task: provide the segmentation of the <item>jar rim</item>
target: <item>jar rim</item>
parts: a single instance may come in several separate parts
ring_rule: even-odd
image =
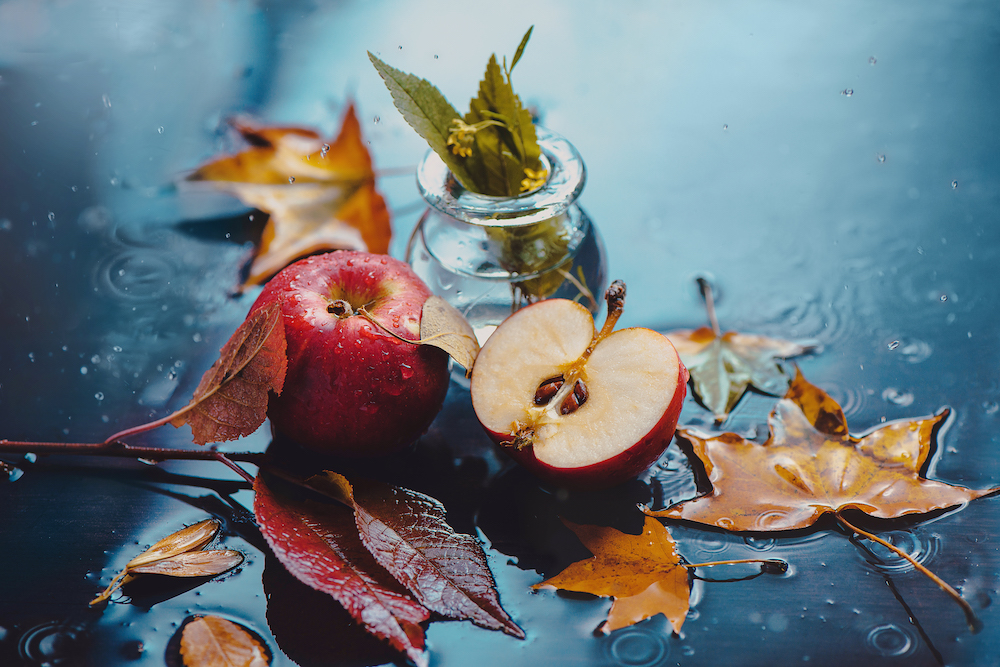
[[[582,191],[586,180],[586,169],[580,154],[568,140],[545,128],[536,126],[536,135],[543,162],[548,170],[547,180],[542,186],[532,191],[512,197],[491,196],[472,192],[462,186],[436,152],[429,150],[417,169],[417,184],[421,195],[430,206],[444,214],[467,223],[491,227],[504,226],[508,227],[532,224],[557,216],[572,206]]]

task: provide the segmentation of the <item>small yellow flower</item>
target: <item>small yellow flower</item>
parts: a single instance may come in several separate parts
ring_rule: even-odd
[[[523,169],[526,177],[520,182],[520,192],[528,192],[534,190],[545,184],[548,174],[546,169],[535,170],[527,167]]]
[[[452,122],[452,128],[445,144],[450,146],[453,154],[463,157],[469,157],[472,152],[471,147],[474,141],[474,135],[480,128],[474,125],[469,125],[459,118],[455,118]]]

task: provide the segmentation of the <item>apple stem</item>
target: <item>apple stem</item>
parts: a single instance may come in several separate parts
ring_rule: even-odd
[[[708,316],[712,329],[716,336],[721,336],[722,334],[716,315],[714,301],[712,285],[703,277],[697,277],[697,281],[701,295],[704,299]]]
[[[907,561],[923,574],[929,578],[958,603],[965,615],[970,631],[976,633],[981,627],[981,623],[969,603],[950,585],[928,569],[907,553],[885,540],[850,523],[838,512],[834,515],[842,525],[854,532],[882,545]]]
[[[626,291],[625,283],[621,280],[615,280],[607,289],[605,296],[608,306],[608,314],[600,331],[596,333],[587,349],[576,363],[580,365],[587,360],[599,343],[613,332],[618,320],[623,313]],[[569,377],[566,382],[569,383]]]

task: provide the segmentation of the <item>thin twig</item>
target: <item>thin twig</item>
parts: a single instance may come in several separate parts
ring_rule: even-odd
[[[157,461],[168,460],[218,460],[218,452],[212,449],[198,450],[189,450],[136,446],[117,441],[97,443],[71,443],[15,441],[0,439],[0,452],[45,455],[81,455],[144,459]],[[266,459],[266,454],[251,452],[224,453],[230,461],[239,461],[260,466]]]
[[[215,459],[232,469],[251,485],[255,483],[255,478],[239,466],[225,454],[215,451]]]
[[[971,632],[977,633],[982,625],[970,604],[950,585],[928,569],[911,556],[894,545],[873,534],[850,524],[839,512],[834,515],[840,523],[850,530],[880,544],[898,555],[913,565],[916,569],[929,578],[958,603],[964,612]]]

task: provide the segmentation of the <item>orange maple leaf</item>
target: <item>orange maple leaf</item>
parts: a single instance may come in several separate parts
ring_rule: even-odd
[[[534,585],[534,589],[549,588],[588,593],[599,596],[615,598],[607,619],[601,630],[607,632],[623,628],[660,613],[665,615],[676,633],[680,631],[689,607],[688,569],[682,565],[673,540],[666,528],[654,519],[646,517],[643,534],[633,536],[612,528],[576,524],[563,520],[595,556],[572,564],[556,576]]]
[[[376,191],[371,157],[362,138],[360,125],[352,104],[345,114],[338,138],[327,144],[314,130],[296,127],[261,127],[239,122],[233,124],[250,146],[236,155],[222,157],[205,164],[187,178],[193,181],[206,181],[233,194],[244,203],[268,213],[270,217],[263,233],[258,253],[252,264],[246,284],[260,284],[297,259],[315,253],[340,249],[365,250],[376,253],[387,254],[391,235],[390,217],[383,197]]]
[[[766,443],[758,444],[731,432],[712,437],[686,429],[677,429],[678,442],[700,460],[711,484],[712,492],[659,511],[644,510],[648,515],[681,519],[720,527],[734,531],[776,531],[806,528],[822,515],[854,508],[874,517],[890,519],[952,507],[995,492],[999,489],[974,490],[924,478],[920,473],[935,445],[936,433],[950,412],[945,408],[935,416],[889,423],[859,437],[850,436],[843,410],[828,394],[809,383],[798,370],[786,394],[778,401],[769,418],[770,434]]]

